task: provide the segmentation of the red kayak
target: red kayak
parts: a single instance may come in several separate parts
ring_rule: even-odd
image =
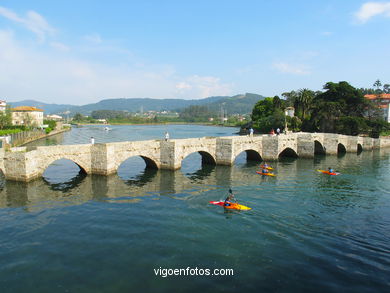
[[[327,170],[316,170],[319,172],[330,175],[339,175],[342,173],[336,172],[330,172]]]
[[[228,206],[224,206],[224,201],[210,201],[210,204],[217,205],[221,206],[227,209],[244,210],[248,210],[252,209],[246,206],[242,205],[241,205],[237,203],[228,202],[231,204]]]

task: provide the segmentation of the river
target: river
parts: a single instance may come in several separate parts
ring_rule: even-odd
[[[272,162],[277,177],[263,177],[255,173],[259,163],[246,161],[245,154],[240,155],[233,166],[201,166],[201,155],[193,154],[184,159],[181,171],[147,170],[142,158],[130,158],[121,165],[117,174],[109,176],[94,176],[81,174],[76,164],[66,160],[59,160],[48,167],[42,178],[29,183],[0,180],[0,292],[243,292],[388,292],[390,287],[390,150],[377,150],[339,156],[317,156],[313,159],[282,158],[277,162]],[[85,126],[60,135],[36,142],[35,145],[88,143],[91,136],[98,142],[156,139],[163,138],[166,130],[174,138],[235,135],[237,128],[179,125],[150,126],[109,126],[111,130],[105,131],[103,126]],[[208,201],[224,199],[230,186],[240,203],[252,207],[250,211],[225,211],[222,207],[210,205]],[[338,176],[329,176],[315,171],[331,166],[342,173]]]

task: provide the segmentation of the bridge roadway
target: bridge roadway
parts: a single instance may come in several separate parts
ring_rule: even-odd
[[[180,169],[182,160],[190,154],[197,152],[202,156],[202,163],[206,164],[223,165],[231,166],[238,155],[245,151],[248,160],[260,160],[272,161],[276,160],[281,156],[292,156],[306,158],[313,158],[315,154],[321,153],[328,155],[334,155],[340,152],[356,152],[378,148],[390,147],[390,139],[375,139],[367,137],[349,136],[336,134],[318,133],[293,133],[285,135],[273,136],[265,135],[251,137],[247,136],[209,137],[182,139],[118,142],[95,144],[45,146],[37,147],[32,150],[26,147],[19,147],[0,151],[0,167],[7,180],[28,182],[36,178],[41,177],[46,168],[55,161],[62,159],[68,159],[74,162],[87,174],[111,175],[117,172],[119,166],[130,157],[139,156],[143,158],[148,168],[175,170]]]

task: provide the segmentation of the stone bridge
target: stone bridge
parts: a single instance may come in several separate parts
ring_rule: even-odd
[[[246,136],[216,137],[191,138],[187,139],[157,140],[121,142],[111,143],[72,145],[43,146],[32,149],[21,147],[0,151],[0,167],[7,180],[28,181],[40,177],[48,166],[59,159],[69,159],[75,163],[88,174],[94,174],[107,175],[116,173],[119,166],[130,157],[139,156],[143,158],[148,168],[175,170],[180,169],[182,160],[190,154],[198,152],[202,157],[202,163],[206,164],[227,165],[232,165],[238,155],[245,151],[248,160],[260,160],[273,161],[282,156],[289,156],[307,158],[313,158],[315,154],[334,155],[341,152],[358,152],[377,148],[390,147],[390,139],[373,139],[373,138],[321,133],[293,133],[285,135],[273,136],[266,135],[250,137]]]

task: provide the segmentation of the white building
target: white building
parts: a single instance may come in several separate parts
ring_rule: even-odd
[[[43,124],[43,111],[44,110],[33,107],[27,106],[19,106],[21,107],[16,107],[11,109],[12,117],[12,124],[15,125],[37,126],[42,126]]]
[[[390,123],[390,94],[383,94],[375,95],[377,94],[373,94],[369,95],[366,95],[364,96],[365,98],[374,102],[378,105],[378,107],[382,109],[383,111],[383,116],[386,121]]]
[[[50,120],[59,121],[63,120],[63,117],[58,115],[53,114],[55,115],[46,115],[45,119]]]
[[[2,100],[0,100],[0,111],[4,112],[6,109],[6,101]]]

